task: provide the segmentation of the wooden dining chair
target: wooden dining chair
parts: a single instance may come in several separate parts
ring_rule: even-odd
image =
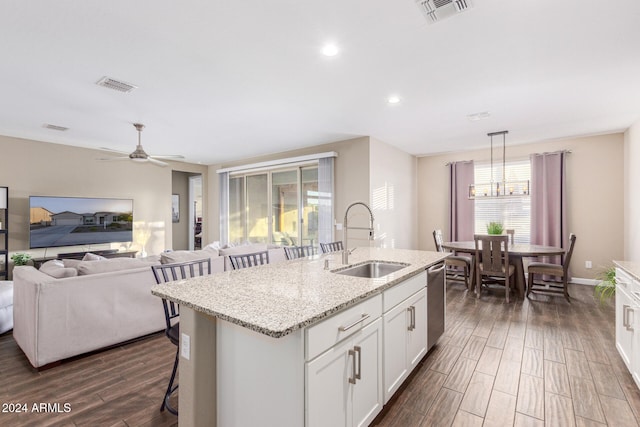
[[[284,249],[286,257],[289,260],[305,257],[311,256],[316,254],[316,248],[310,244],[305,246],[285,246]]]
[[[470,288],[471,268],[471,259],[465,256],[451,255],[445,258],[446,276],[446,281],[452,281],[463,282],[467,287],[468,290]],[[439,252],[446,252],[442,245],[443,245],[443,239],[442,232],[439,228],[433,231],[433,235],[436,249]]]
[[[515,242],[515,229],[506,229],[505,231],[506,233],[510,238],[511,239],[509,241],[512,246]]]
[[[229,259],[234,270],[238,270],[244,268],[253,267],[259,265],[269,264],[269,255],[268,251],[261,251],[253,253],[236,255],[229,255]]]
[[[510,295],[510,278],[514,275],[515,267],[509,263],[509,235],[474,235],[475,246],[476,272],[476,290],[477,296],[479,299],[483,284],[499,284],[504,285],[506,302],[509,303]]]
[[[320,246],[323,253],[329,253],[333,252],[342,251],[343,249],[343,242],[341,241],[336,241],[334,242],[324,243],[320,243]]]
[[[164,411],[165,407],[171,413],[177,416],[179,411],[172,407],[169,403],[170,398],[178,388],[178,384],[174,384],[179,362],[179,348],[180,330],[178,318],[179,318],[179,307],[177,303],[163,298],[162,300],[165,316],[166,325],[165,334],[172,344],[176,345],[176,353],[171,376],[163,400],[160,411]],[[161,284],[174,281],[211,274],[211,258],[186,262],[156,265],[151,267],[157,284]]]
[[[562,264],[557,264],[538,262],[533,262],[528,265],[528,275],[527,298],[531,292],[536,292],[550,294],[563,295],[570,303],[570,297],[568,291],[568,271],[576,239],[576,235],[571,233],[569,239],[569,248],[564,257]],[[551,282],[538,282],[536,283],[534,279],[535,275],[544,275],[558,277],[562,282],[549,281]]]

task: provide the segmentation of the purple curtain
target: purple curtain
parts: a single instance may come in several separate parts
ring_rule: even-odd
[[[474,183],[474,165],[473,161],[464,161],[449,163],[449,241],[468,241],[473,240],[475,219],[474,200],[469,198],[469,186]]]
[[[566,151],[550,153],[536,154],[531,155],[531,230],[531,244],[561,247],[567,250],[568,240],[566,204]],[[549,262],[558,263],[562,262],[560,257],[550,257]]]

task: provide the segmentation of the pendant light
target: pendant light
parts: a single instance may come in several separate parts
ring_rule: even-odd
[[[494,132],[486,134],[490,137],[491,145],[491,178],[489,183],[471,184],[469,187],[469,199],[497,197],[522,197],[529,196],[530,190],[529,180],[516,180],[506,181],[506,135],[509,131],[505,130],[504,131]],[[502,175],[500,181],[494,181],[493,148],[493,137],[502,135],[502,144],[503,148],[502,163]]]

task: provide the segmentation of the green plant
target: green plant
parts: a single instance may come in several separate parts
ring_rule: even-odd
[[[490,222],[487,226],[487,233],[490,234],[495,235],[499,235],[503,233],[503,225],[499,222]]]
[[[616,285],[616,271],[615,267],[611,266],[602,271],[598,276],[599,282],[595,287],[595,293],[601,303],[603,303],[615,295]]]
[[[11,256],[11,258],[16,266],[21,266],[26,265],[31,258],[31,255],[26,253],[16,253]]]

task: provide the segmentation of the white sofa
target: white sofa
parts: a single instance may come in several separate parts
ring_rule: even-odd
[[[71,357],[117,344],[165,329],[164,312],[159,298],[151,294],[151,286],[156,285],[151,266],[160,262],[165,263],[182,262],[210,257],[212,261],[212,273],[232,269],[227,256],[269,250],[270,263],[285,261],[286,257],[283,248],[258,244],[237,246],[218,251],[210,248],[199,251],[172,251],[148,260],[122,258],[94,261],[64,260],[64,266],[60,261],[48,263],[42,266],[40,271],[28,265],[14,268],[14,326],[13,335],[32,365],[37,368]]]
[[[77,355],[106,347],[162,330],[165,326],[164,313],[160,299],[152,295],[150,291],[155,282],[150,263],[141,262],[138,267],[60,278],[56,278],[28,266],[16,267],[14,271],[14,325],[13,336],[31,363],[36,368]],[[105,270],[104,263],[117,264],[115,259],[106,261],[88,261]]]

